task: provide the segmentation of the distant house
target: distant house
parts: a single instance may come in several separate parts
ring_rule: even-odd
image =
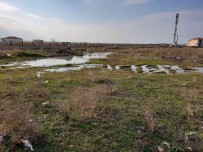
[[[203,47],[203,38],[194,38],[190,40],[189,39],[187,46],[196,47]]]
[[[39,39],[37,40],[33,40],[32,43],[36,45],[43,45],[43,43],[44,41]]]
[[[0,42],[2,43],[13,44],[18,43],[22,43],[23,41],[23,39],[21,38],[16,37],[12,36],[8,36],[10,37],[0,38]]]

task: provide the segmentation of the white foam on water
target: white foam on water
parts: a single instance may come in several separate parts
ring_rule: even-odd
[[[115,68],[116,70],[120,70],[120,66],[118,65],[116,65]]]
[[[145,65],[141,66],[143,73],[152,73],[158,70],[158,69],[148,67],[148,65]]]
[[[109,70],[113,70],[113,68],[109,65],[107,65],[107,69]]]
[[[193,69],[196,71],[194,72],[203,73],[203,67],[194,67]]]
[[[184,70],[177,65],[173,65],[172,67],[171,65],[171,70],[173,70],[177,73],[180,74],[186,72]]]
[[[131,65],[131,67],[130,67],[133,72],[137,72],[137,67],[135,65]]]
[[[14,62],[10,64],[6,64],[0,65],[0,66],[11,67],[43,67],[47,67],[61,65],[71,64],[74,65],[84,64],[88,62],[92,59],[103,59],[107,58],[108,55],[112,54],[112,52],[98,52],[94,53],[88,53],[83,56],[72,56],[74,57],[70,59],[66,58],[52,58],[40,59],[31,61],[19,62]]]
[[[170,70],[165,68],[161,65],[157,65],[158,69],[159,70],[152,72],[155,73],[159,73],[163,72],[169,75],[170,74]]]
[[[25,67],[11,67],[13,68],[8,68],[11,69],[25,69]]]
[[[143,73],[149,73],[150,71],[147,67],[147,65],[143,65],[141,66]]]
[[[90,69],[91,68],[102,67],[102,64],[82,64],[84,65],[80,65],[76,67],[67,67],[59,68],[47,69],[43,71],[45,72],[61,72],[72,71],[76,71],[86,68]]]
[[[65,68],[61,68],[47,69],[43,71],[45,72],[60,72],[73,71],[80,70],[83,68],[81,67],[69,67]]]
[[[58,58],[48,58],[46,59],[41,59],[34,61],[28,61],[20,63],[18,63],[22,66],[29,67],[47,67],[59,65],[63,65],[68,64],[68,61],[64,59]]]

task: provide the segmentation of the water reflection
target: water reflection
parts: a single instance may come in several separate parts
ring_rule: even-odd
[[[74,65],[84,64],[88,62],[92,59],[103,59],[108,58],[106,57],[112,53],[110,52],[98,52],[96,53],[86,53],[85,55],[81,56],[64,57],[40,59],[31,61],[19,62],[15,62],[8,64],[0,65],[0,66],[16,68],[19,67],[48,67],[52,66],[65,65],[69,64]]]

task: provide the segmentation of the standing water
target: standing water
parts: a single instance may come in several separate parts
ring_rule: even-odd
[[[103,59],[107,58],[108,55],[113,54],[110,52],[100,52],[98,53],[88,53],[82,56],[73,56],[72,58],[68,57],[64,57],[48,58],[35,60],[31,61],[19,62],[14,62],[10,64],[0,65],[0,66],[11,67],[16,67],[14,68],[23,67],[48,67],[62,65],[68,65],[66,64],[75,65],[80,65],[84,64],[88,62],[92,59]]]

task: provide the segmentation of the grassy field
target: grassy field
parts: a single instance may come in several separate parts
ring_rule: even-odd
[[[80,71],[72,71],[61,73],[46,73],[42,74],[41,79],[37,78],[36,72],[40,70],[39,68],[17,69],[13,70],[6,68],[0,68],[0,134],[8,133],[11,137],[11,139],[0,145],[1,151],[23,151],[21,139],[26,138],[31,142],[35,151],[40,152],[61,152],[72,151],[77,152],[84,151],[123,152],[127,151],[136,152],[151,152],[163,150],[167,152],[182,152],[190,148],[194,151],[203,152],[203,74],[194,73],[176,74],[171,75],[161,74],[151,74],[133,73],[129,69],[125,69],[118,71],[110,71],[102,69],[84,69]],[[139,49],[127,49],[109,50],[115,52],[106,59],[100,59],[92,60],[91,63],[98,63],[114,65],[140,65],[144,64],[153,65],[161,64],[178,65],[183,67],[192,66],[198,66],[203,67],[203,49],[193,48],[141,48]],[[2,64],[9,61],[2,57],[0,60]],[[50,104],[44,106],[42,103],[49,101]]]

